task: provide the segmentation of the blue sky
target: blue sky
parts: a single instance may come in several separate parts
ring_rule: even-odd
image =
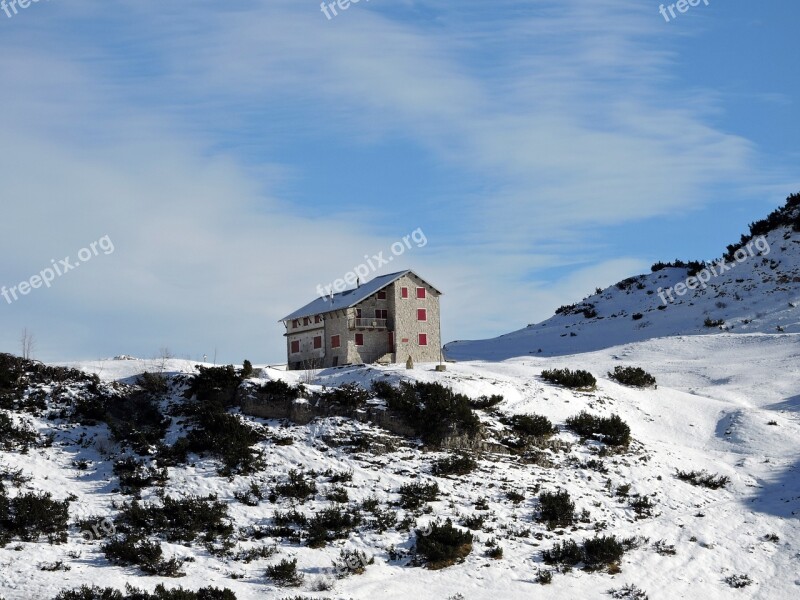
[[[794,0],[710,0],[667,22],[650,0],[415,1],[362,0],[328,21],[315,0],[157,2],[53,0],[33,3],[10,18],[0,11],[0,131],[2,196],[0,286],[13,286],[107,235],[115,247],[9,304],[0,297],[0,349],[16,352],[24,326],[36,335],[36,356],[45,360],[96,358],[125,353],[149,358],[166,346],[176,355],[195,359],[216,353],[219,361],[277,362],[285,358],[279,318],[313,299],[316,289],[420,227],[428,239],[376,274],[411,267],[443,291],[443,339],[469,339],[498,335],[551,316],[556,307],[642,271],[658,259],[715,257],[747,227],[800,189],[796,23],[800,22],[800,6]]]

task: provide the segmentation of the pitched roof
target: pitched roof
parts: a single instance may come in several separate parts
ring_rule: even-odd
[[[389,285],[401,277],[410,273],[422,280],[417,274],[410,270],[406,270],[377,277],[363,284],[356,288],[337,293],[332,296],[320,297],[285,317],[279,320],[284,322],[299,318],[322,314],[333,311],[347,309],[352,307]],[[438,294],[442,293],[431,286]]]

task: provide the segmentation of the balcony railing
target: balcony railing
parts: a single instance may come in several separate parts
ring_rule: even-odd
[[[351,330],[356,329],[367,329],[384,330],[389,328],[389,320],[385,319],[370,317],[359,317],[357,318],[351,318],[349,322],[349,327]]]

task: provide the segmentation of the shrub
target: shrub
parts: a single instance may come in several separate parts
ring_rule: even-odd
[[[648,600],[648,596],[643,590],[632,584],[628,584],[619,589],[613,589],[609,591],[610,596],[617,600]]]
[[[514,415],[509,419],[509,423],[516,431],[525,435],[546,438],[558,432],[558,430],[547,417],[535,414]]]
[[[318,395],[327,402],[340,405],[345,408],[354,409],[360,408],[366,404],[366,402],[372,398],[372,394],[355,383],[346,383]]]
[[[367,566],[375,563],[374,557],[368,557],[366,553],[360,550],[348,549],[342,549],[337,560],[333,560],[333,566],[337,573],[337,578],[343,578],[350,574],[363,574]]]
[[[16,426],[9,415],[0,411],[0,449],[7,451],[16,450],[14,449],[25,451],[32,445],[36,443],[38,436],[34,431],[25,426]]]
[[[121,491],[126,494],[135,493],[146,487],[157,485],[163,486],[168,481],[168,474],[166,468],[160,468],[153,464],[148,465],[144,461],[138,460],[132,457],[128,457],[114,462],[113,472],[119,477]]]
[[[126,584],[126,591],[124,595],[118,590],[111,588],[90,587],[86,585],[72,590],[61,591],[53,600],[236,600],[236,595],[231,590],[212,587],[201,588],[196,591],[185,590],[181,587],[170,589],[165,588],[163,584],[158,584],[153,593],[143,591]]]
[[[630,441],[630,428],[617,414],[610,417],[599,417],[583,411],[577,415],[566,419],[566,426],[579,435],[585,438],[593,437],[597,435],[602,436],[602,441],[606,444],[612,446],[627,446]]]
[[[562,542],[556,542],[551,549],[542,551],[542,557],[545,564],[551,565],[555,564],[564,567],[570,568],[580,563],[583,558],[582,551],[575,541],[571,540],[566,540]]]
[[[583,561],[588,570],[598,570],[618,564],[624,554],[625,550],[623,543],[618,540],[613,536],[603,536],[585,540],[582,548],[583,556]]]
[[[651,375],[639,367],[628,367],[616,366],[613,372],[608,373],[609,377],[621,384],[640,388],[656,386],[656,379]]]
[[[313,474],[291,469],[288,474],[286,482],[275,485],[275,491],[278,495],[298,500],[303,502],[309,497],[317,493],[317,488]]]
[[[539,495],[539,500],[540,510],[539,519],[547,524],[548,529],[553,529],[567,527],[573,524],[575,517],[575,505],[567,491],[563,490],[559,490],[555,492],[544,492]]]
[[[253,450],[252,446],[265,439],[265,436],[237,416],[220,410],[214,406],[201,409],[195,418],[196,427],[187,434],[187,450],[200,454],[208,453],[221,459],[223,466],[221,473],[225,475],[254,473],[262,467],[262,454]]]
[[[282,380],[271,380],[264,383],[258,390],[258,394],[270,402],[280,402],[291,401],[304,395],[303,385],[294,387]]]
[[[138,454],[150,454],[150,447],[159,443],[163,438],[170,424],[170,419],[164,416],[161,411],[157,400],[150,393],[135,391],[106,398],[102,418],[108,425],[115,440],[124,445],[130,445]]]
[[[430,530],[426,536],[422,530],[416,530],[416,554],[423,559],[428,569],[440,569],[452,565],[468,556],[472,552],[473,537],[471,533],[457,529],[449,518],[443,523],[433,523]]]
[[[247,379],[253,376],[254,370],[252,364],[249,360],[245,359],[243,362],[243,366],[241,371],[241,375],[242,379]]]
[[[385,399],[389,408],[399,414],[405,422],[413,428],[426,444],[438,445],[450,435],[476,435],[480,429],[480,421],[472,410],[470,400],[464,395],[455,393],[450,389],[438,383],[417,382],[412,384],[403,381],[397,389],[385,382],[374,382],[372,392],[377,396]]]
[[[270,579],[277,585],[281,587],[296,587],[302,584],[304,576],[297,572],[297,558],[289,560],[284,558],[280,563],[266,567],[266,576]]]
[[[168,577],[179,577],[184,575],[180,570],[181,562],[174,557],[164,561],[162,549],[159,543],[150,541],[138,535],[132,535],[128,536],[120,535],[109,540],[102,548],[107,560],[115,564],[124,566],[137,565],[147,574]]]
[[[438,484],[434,482],[427,484],[420,482],[415,482],[402,485],[398,491],[401,497],[400,504],[403,508],[412,510],[418,508],[423,504],[427,502],[431,502],[437,499],[440,492]]]
[[[547,585],[552,583],[552,572],[548,570],[538,569],[536,576],[535,581],[541,585]]]
[[[708,317],[704,321],[704,327],[709,328],[714,328],[723,326],[726,322],[722,319],[715,320]]]
[[[151,373],[146,371],[138,376],[136,380],[137,385],[147,392],[157,396],[162,395],[167,393],[169,388],[167,377],[162,374],[156,373]]]
[[[432,468],[432,473],[437,476],[456,475],[467,475],[477,468],[478,464],[472,457],[465,453],[461,453],[453,455],[434,461]]]
[[[59,501],[53,500],[50,493],[37,494],[32,492],[21,494],[13,498],[7,498],[4,487],[0,483],[0,547],[15,537],[27,542],[35,542],[42,536],[46,536],[51,544],[66,542],[68,525],[69,500]]]
[[[478,410],[487,410],[501,403],[505,398],[501,395],[495,395],[489,396],[483,395],[479,397],[470,401],[471,407]]]
[[[485,515],[475,514],[469,516],[463,517],[460,524],[467,528],[471,530],[479,530],[483,527],[486,517]]]
[[[541,377],[546,381],[572,389],[578,389],[585,390],[594,389],[597,383],[595,377],[590,373],[584,370],[573,370],[566,369],[558,369],[546,370],[541,373]]]
[[[308,545],[313,548],[324,547],[327,543],[337,539],[344,539],[361,523],[361,515],[356,508],[346,509],[338,505],[325,508],[307,521],[307,533]]]
[[[723,580],[731,587],[734,588],[743,588],[748,586],[752,584],[752,579],[746,574],[736,574],[728,576]]]
[[[677,470],[676,477],[680,480],[696,486],[704,487],[715,490],[726,486],[730,481],[729,476],[713,475],[705,471],[685,471]]]
[[[232,365],[216,367],[207,367],[200,365],[195,365],[199,373],[191,378],[186,397],[196,396],[200,404],[216,404],[226,408],[236,405],[237,390],[242,381],[242,377]]]

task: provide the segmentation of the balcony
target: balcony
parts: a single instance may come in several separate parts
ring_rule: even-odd
[[[362,329],[369,330],[389,330],[389,320],[372,317],[358,317],[349,319],[349,330],[358,330]]]

